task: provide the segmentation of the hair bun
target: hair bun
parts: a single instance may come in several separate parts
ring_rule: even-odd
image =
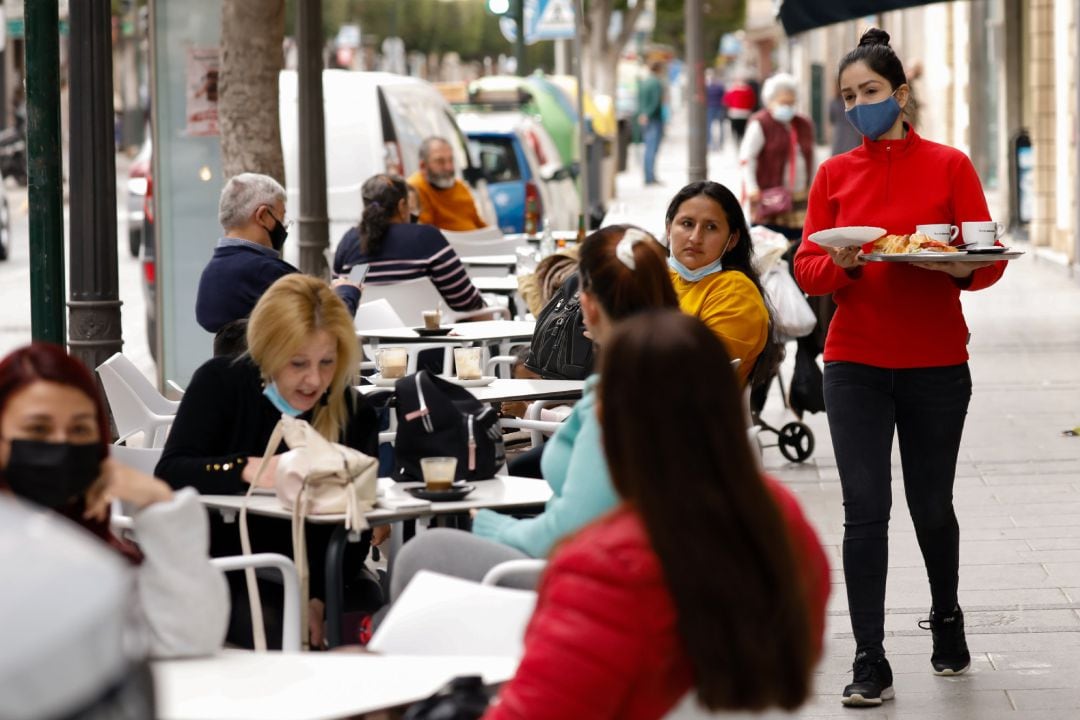
[[[885,31],[879,28],[871,28],[865,31],[861,37],[859,42],[859,46],[883,45],[888,47],[890,42],[890,35]]]

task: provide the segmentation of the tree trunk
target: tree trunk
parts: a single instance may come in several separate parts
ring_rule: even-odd
[[[623,27],[617,38],[611,39],[608,32],[613,11],[613,0],[593,0],[587,5],[585,29],[586,34],[585,41],[587,49],[584,70],[587,88],[595,95],[605,95],[614,97],[617,84],[617,65],[623,50],[633,35],[633,29],[646,5],[645,0],[639,0],[635,7],[623,11]]]
[[[284,35],[284,0],[223,0],[222,9],[221,50],[218,105],[223,171],[226,178],[245,172],[255,172],[272,176],[284,185],[285,181],[279,122],[279,73],[282,67],[282,47]]]

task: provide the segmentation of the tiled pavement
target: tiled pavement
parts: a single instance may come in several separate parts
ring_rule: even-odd
[[[974,389],[958,466],[955,499],[961,530],[960,600],[965,610],[973,667],[964,677],[938,678],[929,671],[930,635],[916,626],[931,604],[926,577],[903,496],[898,456],[894,455],[894,509],[890,534],[890,569],[886,601],[886,646],[895,676],[896,699],[875,710],[842,708],[838,694],[849,679],[853,648],[840,561],[842,534],[841,492],[824,414],[806,416],[818,442],[813,457],[803,465],[788,464],[776,449],[765,450],[765,465],[796,491],[827,549],[834,570],[825,656],[818,673],[815,698],[797,715],[801,718],[1037,720],[1080,717],[1080,438],[1062,437],[1062,430],[1080,425],[1080,283],[1060,268],[1036,257],[1030,254],[1013,263],[996,287],[962,296],[972,336],[970,351]],[[644,188],[637,169],[618,177],[619,197],[626,211],[640,214],[651,228],[686,175],[685,129],[678,116],[661,149],[657,172],[667,186]],[[731,146],[723,153],[710,153],[710,177],[738,189]],[[775,392],[765,415],[784,412]]]

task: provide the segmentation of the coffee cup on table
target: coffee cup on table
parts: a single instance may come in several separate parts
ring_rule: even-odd
[[[455,368],[458,379],[463,380],[476,380],[482,378],[481,365],[481,348],[477,347],[471,347],[469,348],[454,348],[454,354]]]
[[[994,246],[996,242],[1005,232],[1005,224],[993,221],[972,221],[963,222],[961,226],[964,243],[979,247],[987,247]]]
[[[376,354],[376,363],[381,377],[387,379],[394,379],[404,377],[407,371],[408,355],[406,348],[402,347],[387,347],[383,348],[379,348]]]
[[[948,223],[938,223],[936,224],[922,224],[916,226],[916,232],[927,236],[932,240],[946,244],[951,244],[958,234],[960,230],[956,225],[952,225]]]
[[[457,458],[453,457],[427,457],[420,460],[421,469],[426,488],[430,491],[440,491],[451,490],[455,477]]]
[[[441,311],[437,310],[429,310],[421,312],[425,328],[429,330],[437,330],[441,325]]]

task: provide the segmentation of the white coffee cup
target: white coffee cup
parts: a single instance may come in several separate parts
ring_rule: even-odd
[[[964,244],[972,244],[977,247],[987,247],[995,245],[996,241],[1003,235],[1006,229],[1003,223],[991,221],[962,222],[961,226]]]
[[[468,348],[454,348],[454,358],[457,377],[461,380],[477,380],[482,377],[481,366],[481,348],[477,347],[472,347]]]
[[[927,236],[936,241],[949,244],[955,239],[960,230],[958,226],[945,223],[939,223],[937,224],[924,224],[916,226],[916,232]]]

